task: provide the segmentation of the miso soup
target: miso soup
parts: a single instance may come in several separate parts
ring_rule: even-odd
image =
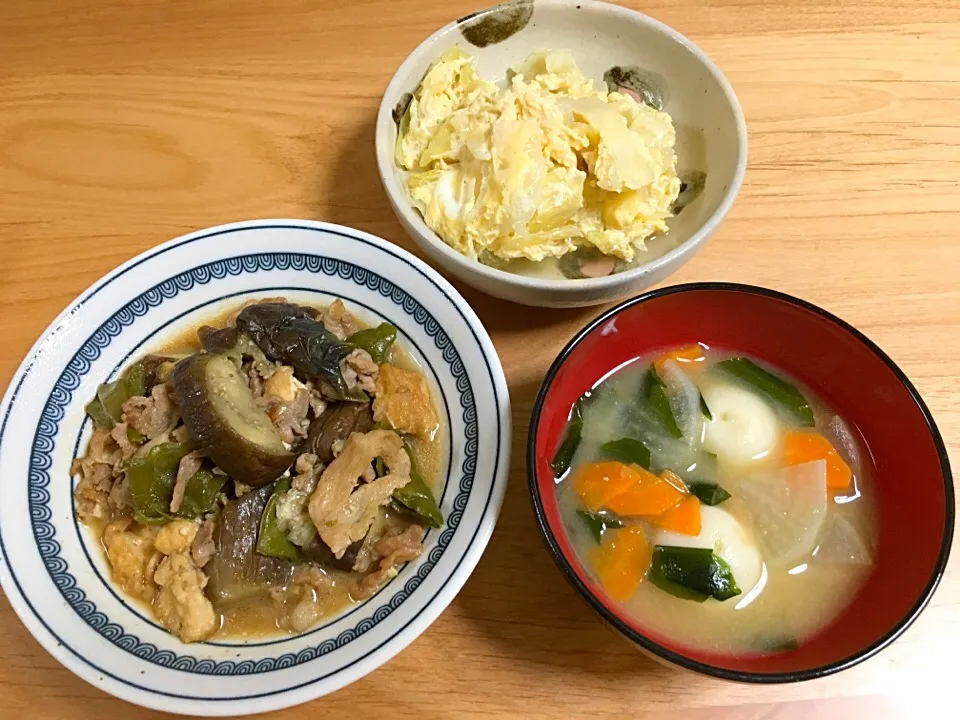
[[[697,649],[732,654],[775,651],[798,645],[831,622],[852,600],[872,569],[877,521],[866,457],[849,426],[815,395],[764,363],[698,344],[640,358],[607,377],[577,401],[551,466],[557,476],[558,504],[581,563],[601,588],[644,628],[671,641]]]

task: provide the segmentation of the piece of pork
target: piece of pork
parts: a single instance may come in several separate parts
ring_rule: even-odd
[[[379,367],[373,360],[368,352],[359,348],[352,351],[340,364],[341,373],[349,389],[359,386],[362,390],[371,395],[376,394],[376,382],[379,372]]]
[[[122,460],[127,460],[134,456],[139,447],[130,441],[128,433],[128,425],[124,421],[115,425],[110,432],[111,437],[120,449]]]
[[[74,460],[70,469],[71,476],[80,476],[74,491],[78,517],[84,522],[109,519],[113,515],[110,499],[116,480],[122,476],[119,468],[124,459],[122,452],[110,430],[99,428],[94,430],[85,456]]]
[[[309,565],[298,570],[291,584],[284,588],[273,588],[270,594],[278,610],[278,623],[280,627],[298,633],[304,632],[317,623],[325,614],[325,602],[336,585],[336,581],[322,569],[314,565]]]
[[[200,470],[203,460],[206,456],[204,451],[200,450],[195,450],[184,456],[180,461],[170,504],[170,512],[175,513],[179,511],[183,502],[187,485],[190,479]]]
[[[74,495],[76,502],[77,514],[81,521],[88,523],[94,520],[101,520],[108,519],[111,515],[109,503],[109,498],[114,482],[113,468],[109,465],[83,459],[74,460],[70,473],[81,476],[74,490]]]
[[[129,398],[122,406],[123,412],[122,421],[149,439],[153,439],[162,434],[173,430],[179,420],[179,414],[176,406],[172,401],[169,395],[166,384],[156,384],[152,389],[150,397],[136,396]]]
[[[309,395],[309,405],[315,419],[319,418],[324,414],[328,407],[328,401],[322,394],[318,388],[314,387],[313,382],[307,382],[307,388]]]
[[[422,542],[424,534],[424,528],[413,523],[401,532],[384,536],[375,544],[375,550],[382,558],[379,565],[379,569],[368,575],[359,582],[355,599],[364,599],[372,595],[385,583],[397,575],[398,567],[418,557],[422,551]]]
[[[327,330],[329,331],[340,340],[344,340],[358,330],[358,326],[352,315],[346,308],[341,300],[337,299],[327,308],[322,317],[322,321]]]
[[[280,403],[269,410],[268,414],[282,440],[291,444],[299,437],[306,437],[310,424],[307,418],[309,411],[309,393],[304,389],[299,389],[293,401]]]
[[[264,408],[280,435],[281,439],[292,444],[297,437],[305,437],[309,428],[308,414],[310,410],[310,394],[306,386],[295,378],[291,366],[280,366],[272,376],[264,383],[262,399],[258,403]]]
[[[130,492],[128,480],[125,475],[114,481],[108,496],[108,505],[111,512],[114,517],[132,514],[134,509],[132,496]]]
[[[216,523],[216,518],[212,516],[204,521],[198,531],[191,547],[191,557],[198,568],[203,568],[217,552],[215,539]]]
[[[95,429],[88,445],[87,454],[84,459],[94,463],[102,463],[111,466],[119,465],[123,459],[121,450],[116,441],[112,435],[112,431],[104,428]]]

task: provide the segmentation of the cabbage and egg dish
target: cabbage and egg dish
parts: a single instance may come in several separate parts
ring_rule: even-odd
[[[396,164],[406,171],[410,199],[429,227],[458,252],[491,265],[523,259],[538,263],[579,251],[601,258],[599,275],[635,260],[652,236],[663,233],[682,184],[676,173],[675,132],[670,115],[638,101],[629,91],[606,93],[580,71],[569,52],[541,51],[512,67],[506,90],[478,76],[474,58],[455,46],[440,57],[426,73],[400,122],[396,152]]]

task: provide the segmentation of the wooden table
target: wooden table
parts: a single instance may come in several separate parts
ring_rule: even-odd
[[[372,128],[380,96],[397,64],[432,30],[479,6],[478,0],[202,0],[3,0],[0,8],[0,390],[32,343],[57,313],[98,277],[135,254],[187,231],[237,219],[286,216],[326,220],[362,228],[417,252],[390,211],[375,169]],[[741,99],[750,129],[750,165],[740,198],[718,234],[672,281],[733,280],[770,286],[815,302],[849,320],[878,342],[912,378],[935,413],[955,466],[960,467],[960,193],[960,5],[946,0],[630,0],[630,4],[670,24],[699,43],[724,69]],[[955,646],[960,637],[960,571],[953,565],[927,611],[892,648],[841,676],[794,686],[737,686],[668,670],[640,656],[607,631],[556,571],[536,530],[527,495],[523,453],[531,405],[546,366],[569,337],[600,309],[521,311],[462,287],[493,336],[510,381],[515,431],[510,485],[498,528],[477,570],[448,610],[419,640],[386,666],[337,694],[275,715],[279,718],[520,716],[531,718],[583,716],[677,718],[921,717],[923,704],[953,697]],[[0,596],[0,717],[142,720],[161,716],[113,699],[76,678],[42,650]]]

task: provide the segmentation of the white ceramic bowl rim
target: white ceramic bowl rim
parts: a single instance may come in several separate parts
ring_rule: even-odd
[[[738,194],[745,175],[747,163],[747,128],[740,103],[730,83],[708,55],[688,38],[664,23],[637,11],[597,0],[536,0],[533,7],[556,6],[576,6],[582,10],[608,13],[621,18],[626,22],[638,22],[686,47],[703,65],[721,87],[735,117],[737,136],[741,139],[734,175],[719,205],[699,229],[682,243],[654,260],[616,274],[600,278],[556,279],[530,277],[497,269],[469,259],[452,248],[431,230],[409,204],[404,190],[396,180],[393,149],[381,147],[381,139],[387,133],[377,132],[377,160],[381,177],[397,208],[444,256],[457,265],[491,279],[505,281],[513,285],[540,290],[599,289],[618,286],[642,275],[653,272],[669,264],[714,231],[728,213]],[[460,19],[451,22],[425,39],[401,64],[388,85],[383,97],[398,97],[411,90],[405,78],[416,63],[421,50],[459,27]],[[392,116],[393,108],[382,101],[377,118],[377,127],[382,128],[395,123]],[[500,11],[513,3],[504,3],[469,15],[471,19]]]
[[[3,463],[4,503],[0,511],[0,578],[9,601],[30,631],[55,658],[89,682],[127,700],[162,710],[207,715],[237,715],[289,706],[341,688],[386,662],[425,630],[453,598],[474,568],[491,534],[503,497],[509,465],[510,421],[507,387],[496,352],[480,321],[453,287],[417,258],[377,237],[331,224],[291,220],[264,220],[220,226],[169,241],[120,266],[71,303],[40,337],[13,378],[0,408],[0,459]],[[106,379],[90,368],[124,330],[150,332],[118,362],[113,363],[113,373],[166,327],[217,302],[279,290],[297,290],[304,294],[343,296],[336,283],[395,313],[403,342],[428,368],[447,412],[452,439],[442,504],[448,522],[431,540],[425,539],[425,553],[370,600],[299,636],[256,643],[209,642],[196,647],[181,644],[123,600],[104,579],[87,550],[72,511],[65,511],[59,493],[51,499],[51,471],[73,457],[85,433],[84,389]],[[96,597],[115,608],[94,574],[123,608],[118,618],[98,610]],[[270,286],[270,279],[319,277],[308,287]],[[78,542],[93,569],[67,565],[79,552],[60,548]],[[259,673],[262,692],[244,695],[235,689]],[[128,284],[146,274],[156,285],[137,286],[127,303]],[[378,272],[416,280],[410,292]],[[47,397],[30,394],[36,383],[54,383]],[[212,692],[190,694],[189,683],[203,681]],[[354,299],[354,304],[391,321],[381,310]],[[57,602],[44,608],[44,594],[53,593]],[[463,417],[451,417],[449,395]],[[57,355],[74,351],[66,365]],[[283,684],[286,672],[300,684]],[[157,318],[172,316],[158,328]],[[128,349],[129,338],[114,355]],[[142,319],[156,309],[153,321]],[[368,633],[381,623],[381,632]]]

